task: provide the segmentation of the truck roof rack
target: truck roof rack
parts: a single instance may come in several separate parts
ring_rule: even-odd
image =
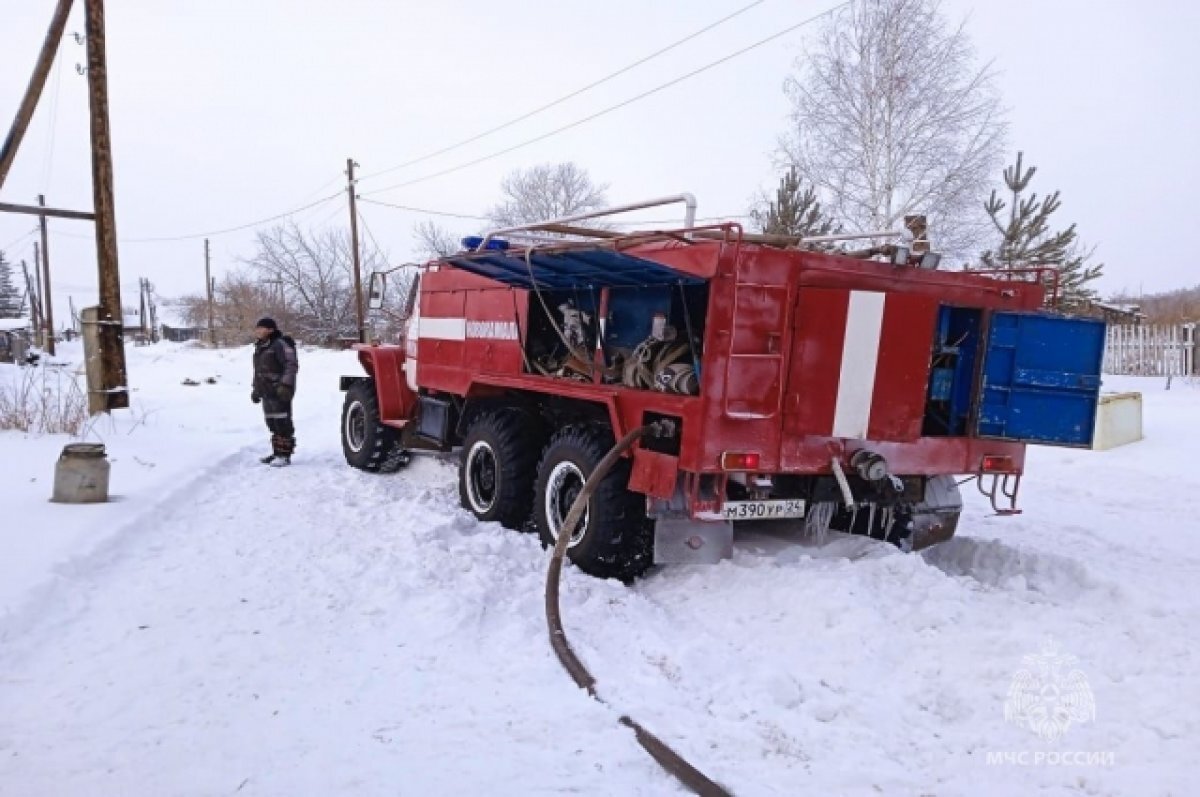
[[[527,289],[570,288],[585,285],[596,287],[646,287],[704,283],[704,278],[594,242],[579,244],[547,248],[529,247],[517,250],[488,249],[444,257],[440,260],[461,269],[512,286]]]
[[[694,225],[697,203],[693,194],[684,192],[679,194],[605,208],[599,210],[565,216],[543,221],[492,230],[485,234],[476,251],[484,250],[494,237],[505,234],[526,231],[556,232],[553,228],[588,220],[633,211],[681,203],[685,204],[684,227],[689,228]],[[591,230],[582,227],[573,229],[572,234],[585,235],[591,233],[596,237],[611,237],[620,235],[604,230]]]

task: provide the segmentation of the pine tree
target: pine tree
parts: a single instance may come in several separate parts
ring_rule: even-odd
[[[762,207],[752,210],[751,217],[762,233],[805,237],[838,232],[839,226],[823,212],[814,187],[804,185],[797,169],[793,165],[780,179],[774,200],[764,202]]]
[[[5,258],[4,253],[0,250],[0,318],[10,319],[23,317],[24,309],[24,297],[14,284],[11,265]]]
[[[1011,195],[1009,202],[1001,199],[994,188],[984,207],[1001,238],[997,248],[981,253],[981,260],[987,268],[1010,270],[1047,266],[1056,267],[1059,273],[1059,289],[1062,303],[1066,308],[1076,307],[1096,297],[1095,291],[1086,286],[1102,275],[1103,264],[1088,265],[1093,252],[1083,246],[1078,237],[1075,224],[1056,232],[1051,232],[1050,218],[1061,206],[1060,194],[1057,190],[1042,199],[1035,193],[1025,194],[1036,171],[1036,167],[1023,168],[1023,153],[1019,151],[1015,164],[1004,169],[1004,182]]]

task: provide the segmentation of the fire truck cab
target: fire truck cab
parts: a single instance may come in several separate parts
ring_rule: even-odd
[[[852,252],[829,250],[830,241],[747,234],[735,223],[696,227],[692,199],[683,228],[622,234],[571,226],[594,213],[464,240],[464,251],[425,264],[414,287],[402,345],[357,346],[363,374],[343,378],[342,448],[350,465],[372,471],[397,470],[415,446],[460,450],[460,501],[475,517],[537,532],[551,545],[571,504],[600,458],[630,429],[660,421],[600,483],[567,553],[583,569],[598,576],[632,578],[654,563],[713,561],[730,555],[735,524],[747,520],[791,520],[817,535],[832,529],[874,536],[913,550],[953,536],[962,506],[956,480],[973,476],[998,513],[1014,513],[1028,443],[1089,447],[1099,393],[1104,324],[1048,310],[1049,270],[1003,274],[943,271],[919,237]],[[517,242],[500,236],[548,233],[574,237]],[[381,295],[383,279],[375,276],[371,291]]]

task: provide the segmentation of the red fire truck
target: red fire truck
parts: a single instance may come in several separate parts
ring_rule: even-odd
[[[951,537],[962,507],[956,479],[973,476],[998,513],[1014,513],[1028,443],[1090,447],[1099,389],[1105,326],[1047,309],[1057,291],[1051,271],[993,274],[941,270],[919,228],[867,249],[832,251],[830,240],[749,234],[734,222],[696,227],[690,194],[607,210],[613,213],[681,200],[689,208],[682,228],[625,234],[576,226],[599,214],[585,214],[466,239],[462,252],[427,263],[411,291],[403,344],[357,346],[364,375],[343,377],[342,440],[348,464],[369,471],[397,471],[415,446],[458,451],[461,504],[479,519],[537,531],[549,545],[597,461],[630,429],[652,423],[660,435],[644,437],[600,483],[570,544],[569,555],[583,570],[600,576],[631,578],[655,563],[711,561],[730,555],[737,521],[789,519],[820,535],[830,529],[870,535],[913,550]],[[386,275],[371,280],[372,307],[381,304]]]

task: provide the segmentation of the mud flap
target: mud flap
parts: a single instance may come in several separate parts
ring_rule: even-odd
[[[953,476],[935,476],[927,480],[924,500],[912,506],[912,551],[920,550],[949,539],[954,535],[962,509],[961,493]]]
[[[733,524],[729,521],[698,521],[685,518],[660,518],[655,521],[654,536],[654,564],[713,564],[732,557],[733,541]]]

